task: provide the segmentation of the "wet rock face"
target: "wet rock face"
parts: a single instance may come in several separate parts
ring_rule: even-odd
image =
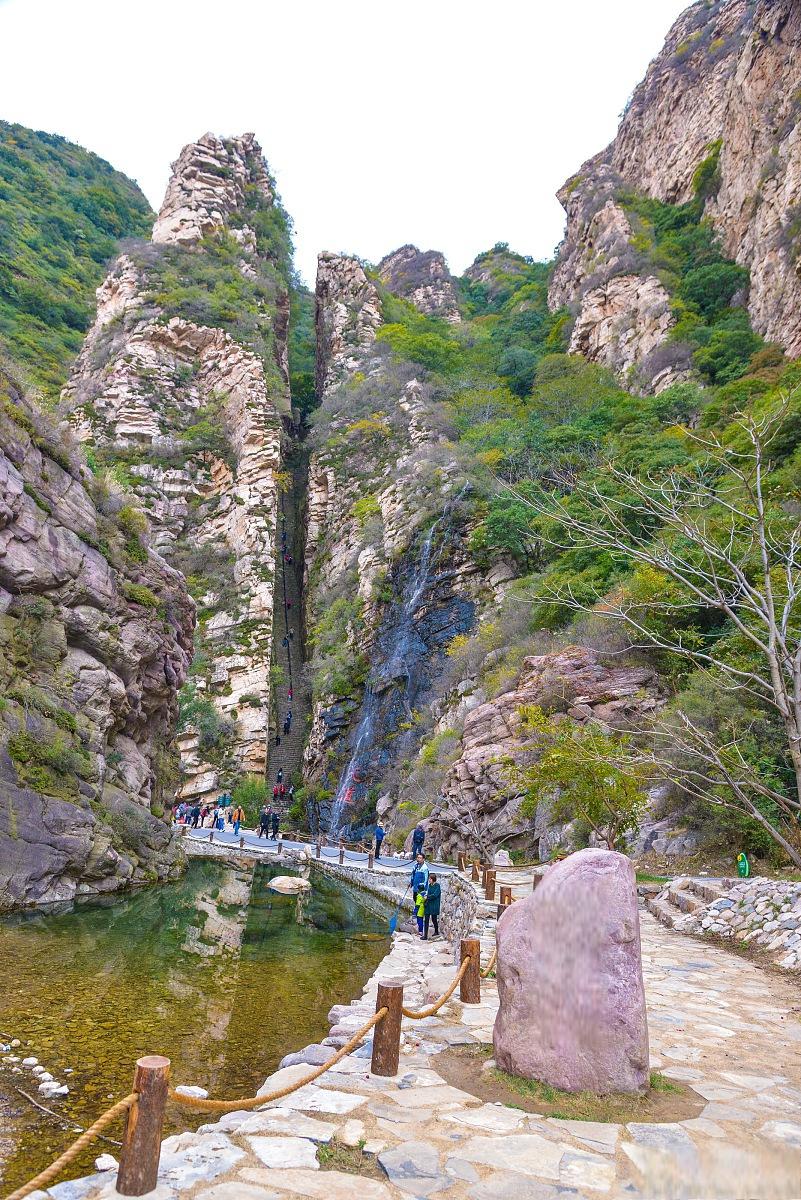
[[[538,1080],[565,1091],[617,1092],[634,1093],[645,1091],[649,1081],[649,1047],[642,968],[638,909],[634,867],[626,856],[605,850],[590,849],[577,852],[551,868],[533,894],[511,906],[497,925],[497,975],[500,1006],[494,1029],[494,1050],[498,1067],[515,1075]]]
[[[219,746],[201,745],[192,725],[182,731],[183,796],[200,798],[219,792],[227,772],[264,773],[267,759],[275,547],[283,441],[290,416],[286,351],[287,289],[249,223],[259,206],[269,208],[275,201],[268,170],[254,137],[224,139],[209,134],[184,149],[176,162],[150,245],[119,257],[98,293],[98,311],[63,396],[80,439],[98,448],[105,461],[121,460],[130,486],[148,514],[156,547],[192,579],[203,617],[197,644],[208,669],[196,685],[201,701],[210,701],[220,718]],[[172,315],[151,298],[163,289],[162,269],[165,258],[178,281],[204,251],[190,244],[223,229],[239,242],[242,258],[226,269],[260,281],[258,309],[249,316],[272,352],[259,354],[224,330]]]
[[[412,715],[430,699],[433,683],[443,663],[446,645],[456,636],[472,628],[476,604],[459,590],[459,574],[453,570],[454,562],[465,557],[458,526],[448,525],[445,517],[437,545],[427,544],[428,536],[413,545],[392,574],[393,598],[384,607],[371,639],[371,666],[361,703],[351,703],[352,718],[346,723],[326,721],[326,752],[347,763],[331,803],[322,810],[323,827],[346,825],[358,819],[370,789],[379,786],[392,765],[415,749],[418,738]]]
[[[705,208],[719,232],[724,253],[751,270],[748,308],[754,328],[795,356],[801,354],[801,280],[798,273],[797,213],[801,198],[801,142],[797,96],[801,80],[801,8],[789,0],[715,0],[713,4],[693,5],[678,19],[630,102],[614,141],[604,152],[585,163],[559,194],[568,215],[568,225],[551,291],[552,306],[568,303],[577,308],[585,342],[594,348],[585,328],[616,317],[621,326],[636,329],[645,340],[664,339],[668,326],[661,328],[633,291],[627,315],[622,316],[619,284],[608,309],[594,296],[587,300],[586,278],[597,268],[593,252],[603,199],[608,198],[611,179],[671,204],[692,199],[694,172],[715,141],[722,140],[719,186]],[[600,327],[594,343],[609,346],[605,360],[622,372],[628,366]]]
[[[493,593],[469,556],[459,496],[464,484],[461,468],[436,422],[426,389],[407,366],[396,366],[376,336],[381,320],[378,293],[356,260],[333,255],[320,256],[317,289],[318,377],[322,398],[311,437],[305,557],[306,627],[315,630],[335,601],[358,609],[342,639],[354,661],[365,658],[363,673],[346,694],[318,696],[304,759],[304,779],[331,794],[322,817],[325,824],[337,795],[349,797],[348,805],[355,814],[368,790],[379,785],[386,771],[415,742],[413,707],[425,703],[449,638],[470,628],[482,593]]]
[[[186,676],[191,651],[194,608],[180,576],[159,557],[140,548],[133,557],[123,529],[99,509],[79,460],[41,437],[43,422],[11,382],[2,378],[0,416],[0,744],[0,907],[66,899],[83,892],[114,890],[130,882],[167,877],[178,869],[182,856],[164,816],[178,774],[174,734],[178,690]]]
[[[526,705],[538,705],[548,713],[560,712],[579,723],[595,720],[610,728],[624,728],[659,704],[656,673],[648,668],[605,664],[598,652],[582,647],[570,647],[551,654],[526,658],[516,687],[467,711],[462,732],[459,756],[450,768],[427,827],[432,843],[441,846],[444,853],[475,850],[477,836],[490,847],[498,843],[535,846],[544,860],[560,839],[562,828],[552,826],[547,810],[540,810],[533,821],[520,814],[522,798],[508,782],[502,760],[511,756],[521,762],[527,754],[536,754],[536,744],[526,740],[519,711]]]
[[[378,274],[390,291],[407,299],[424,314],[435,316],[453,324],[461,322],[455,283],[448,269],[444,256],[438,251],[421,251],[412,245],[406,245],[386,256],[378,265]]]

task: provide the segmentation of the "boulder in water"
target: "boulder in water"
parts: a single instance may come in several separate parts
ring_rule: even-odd
[[[646,1089],[649,1081],[649,1051],[634,865],[624,855],[600,849],[585,849],[553,866],[532,895],[514,904],[500,919],[497,929],[497,973],[500,1007],[494,1030],[495,1058],[500,1069],[571,1092],[586,1090],[602,1094],[613,1092],[637,1093]]]
[[[310,889],[311,885],[309,881],[295,876],[279,876],[270,880],[267,885],[270,890],[284,894],[296,894]]]

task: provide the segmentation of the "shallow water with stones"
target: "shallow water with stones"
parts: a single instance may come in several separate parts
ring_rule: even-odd
[[[20,1038],[19,1057],[34,1056],[59,1080],[69,1083],[70,1094],[61,1100],[44,1100],[30,1071],[14,1074],[7,1064],[0,1065],[0,1178],[6,1189],[19,1185],[61,1153],[77,1134],[35,1109],[17,1090],[21,1090],[84,1127],[130,1089],[134,1061],[144,1053],[162,1053],[172,1060],[172,1082],[201,1084],[213,1098],[251,1096],[284,1055],[326,1035],[329,1007],[356,998],[388,948],[387,911],[345,884],[311,867],[311,890],[300,898],[270,892],[267,881],[287,868],[256,865],[252,876],[217,862],[193,860],[180,882],[120,896],[82,901],[51,911],[30,911],[0,919],[0,1039]],[[170,1104],[166,1132],[195,1127],[209,1117]],[[117,1153],[118,1147],[97,1141],[66,1174],[74,1177],[90,1169],[99,1152]],[[119,1139],[119,1125],[108,1134]]]

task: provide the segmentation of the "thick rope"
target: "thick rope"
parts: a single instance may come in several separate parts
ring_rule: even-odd
[[[402,1007],[403,1015],[414,1020],[422,1019],[436,1014],[453,993],[466,971],[472,959],[468,954],[462,962],[456,976],[447,990],[439,999],[430,1006],[418,1011]]]
[[[497,944],[493,950],[490,960],[486,967],[481,972],[481,977],[484,978],[488,977],[495,965],[497,960]]]
[[[203,1099],[188,1096],[170,1089],[168,1093],[169,1098],[184,1106],[205,1111],[222,1113],[256,1108],[289,1095],[315,1080],[330,1069],[356,1047],[367,1033],[387,1015],[388,1009],[382,1006],[331,1059],[311,1073],[294,1083],[256,1097],[232,1101]]]
[[[49,1166],[32,1179],[9,1195],[5,1200],[21,1200],[39,1188],[43,1188],[55,1180],[61,1170],[76,1158],[98,1135],[100,1131],[125,1112],[129,1110],[138,1099],[137,1093],[131,1093],[103,1114],[57,1159]]]

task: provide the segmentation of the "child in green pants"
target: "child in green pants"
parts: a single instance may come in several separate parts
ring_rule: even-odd
[[[415,904],[415,909],[418,928],[421,938],[424,932],[425,898],[425,895],[422,891],[417,893]]]

